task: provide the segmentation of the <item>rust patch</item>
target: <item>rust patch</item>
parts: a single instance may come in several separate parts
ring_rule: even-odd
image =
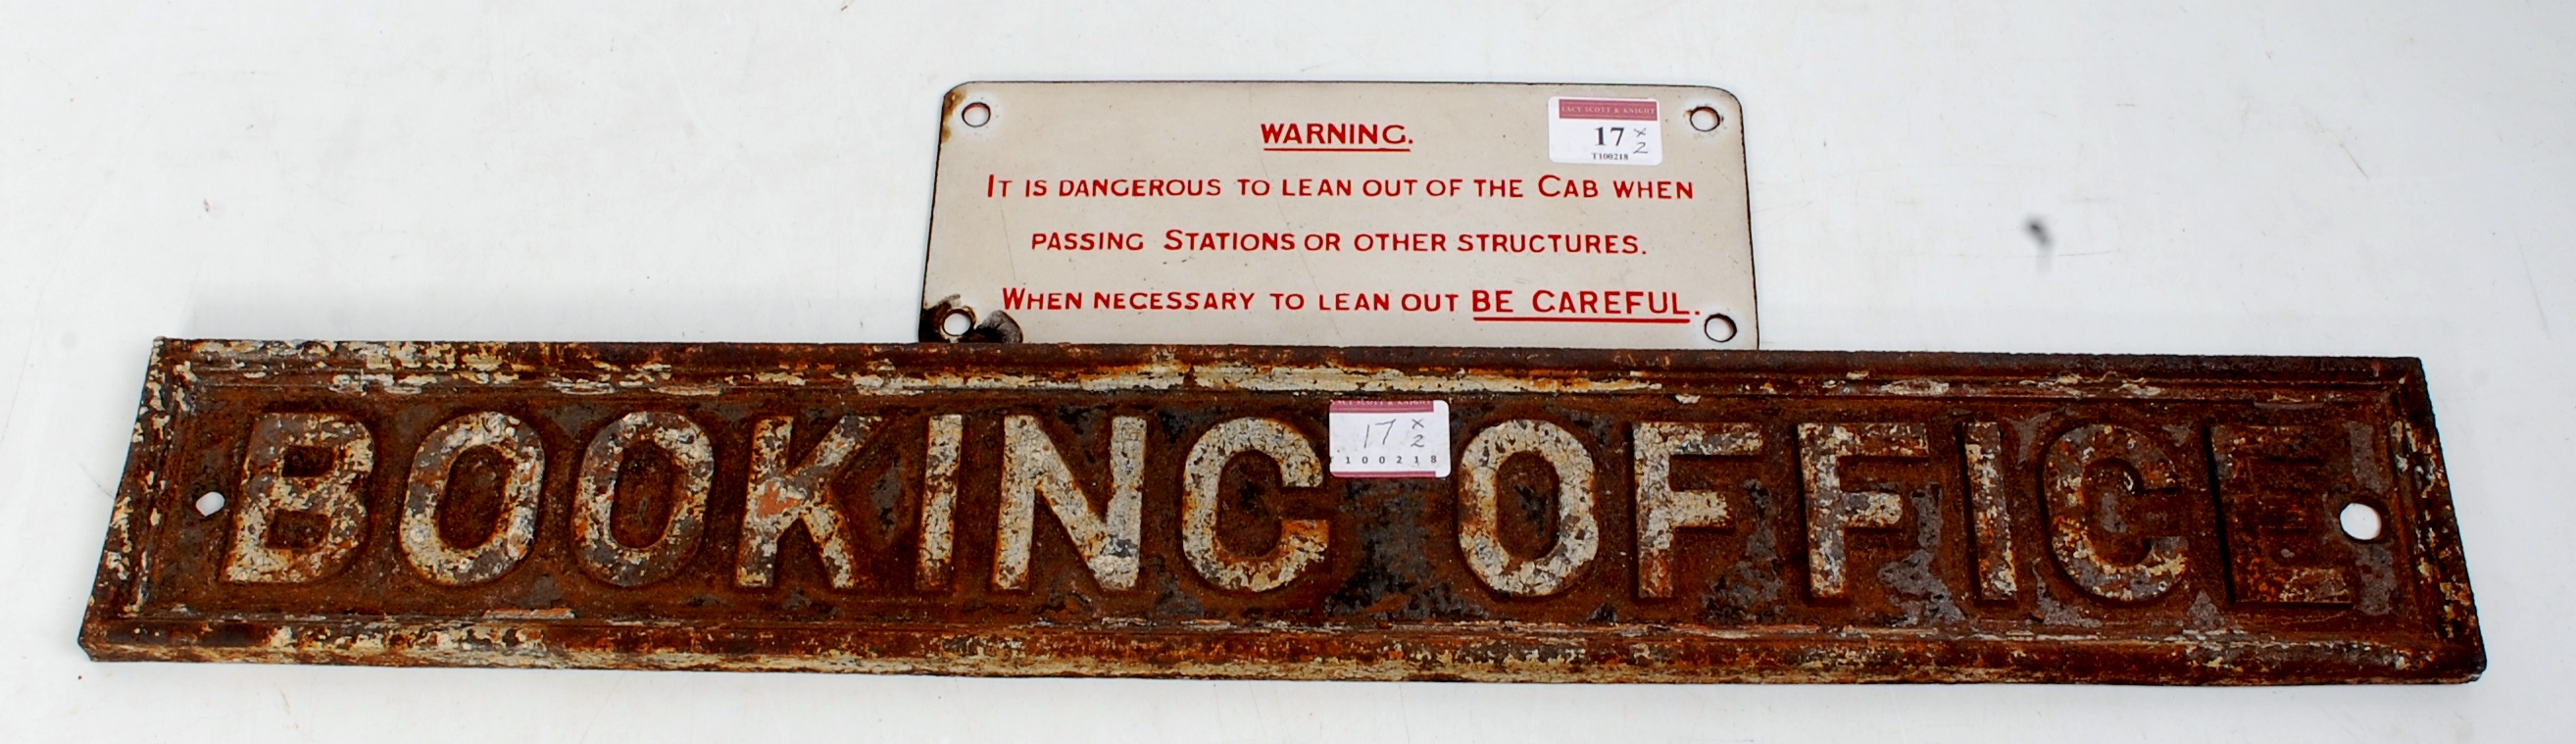
[[[456,344],[166,341],[156,350],[81,642],[96,659],[989,674],[1551,681],[2008,681],[2233,684],[2468,681],[2484,668],[2483,650],[2420,368],[2413,360],[1145,346]],[[1450,404],[1456,474],[1446,479],[1336,479],[1319,459],[1333,400],[1431,396]],[[2331,515],[2350,504],[2374,509],[2386,527],[2370,540],[2343,535]]]

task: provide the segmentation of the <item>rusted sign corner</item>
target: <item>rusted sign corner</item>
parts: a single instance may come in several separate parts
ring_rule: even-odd
[[[1022,675],[1586,682],[2064,682],[2207,685],[2470,682],[2486,663],[2424,377],[2414,359],[1177,346],[359,343],[163,340],[155,351],[80,642],[93,659]]]

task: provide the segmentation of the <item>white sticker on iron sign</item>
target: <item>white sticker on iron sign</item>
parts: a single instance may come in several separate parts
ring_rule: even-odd
[[[1332,475],[1349,478],[1445,478],[1451,474],[1448,405],[1443,401],[1334,401],[1329,408],[1328,419]]]
[[[1550,159],[1556,163],[1650,166],[1662,163],[1661,120],[1659,102],[1653,99],[1620,99],[1553,97],[1548,102],[1549,149]]]
[[[920,340],[980,342],[1755,349],[1759,339],[1740,104],[1722,89],[1686,86],[1370,83],[968,83],[952,91],[944,111],[922,299]],[[1540,109],[1566,139],[1628,160],[1551,160]],[[1658,163],[1653,167],[1599,167],[1589,163]]]

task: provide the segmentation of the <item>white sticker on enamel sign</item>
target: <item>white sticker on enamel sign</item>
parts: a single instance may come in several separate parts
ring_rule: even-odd
[[[1445,478],[1451,474],[1448,405],[1442,401],[1334,401],[1328,415],[1332,475],[1349,478]]]
[[[1549,151],[1551,161],[1559,163],[1652,166],[1662,162],[1661,122],[1658,101],[1651,99],[1616,99],[1553,97],[1548,102]]]

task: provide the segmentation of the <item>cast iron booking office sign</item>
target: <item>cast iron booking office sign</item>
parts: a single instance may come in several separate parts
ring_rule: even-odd
[[[2219,684],[2469,681],[2485,662],[2420,367],[2405,359],[971,345],[871,346],[166,342],[154,359],[82,641],[97,659],[1084,675],[1567,681],[2048,681]],[[1342,477],[1343,417],[1409,416],[1444,427],[1440,469],[1404,477]],[[2378,518],[2378,530],[2338,526],[2352,509]]]

